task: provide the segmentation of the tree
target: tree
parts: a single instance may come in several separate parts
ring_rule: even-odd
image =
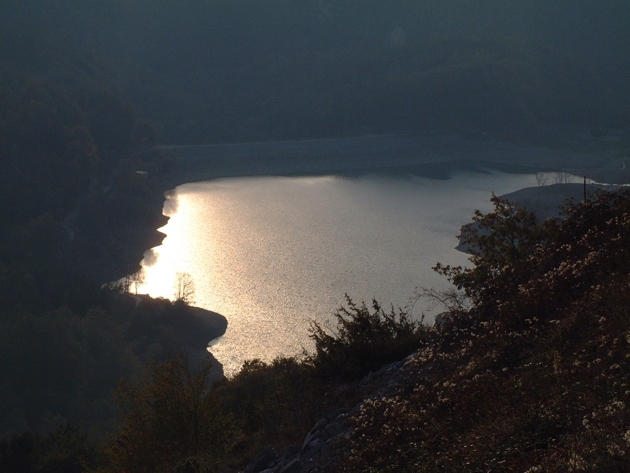
[[[532,252],[540,245],[545,245],[554,233],[557,223],[555,219],[540,223],[534,214],[516,204],[493,195],[491,200],[495,208],[493,212],[482,214],[479,210],[475,211],[472,224],[464,226],[459,237],[461,245],[465,246],[471,255],[470,260],[473,264],[473,268],[453,267],[439,263],[433,268],[439,273],[446,276],[458,289],[464,291],[465,295],[471,299],[473,306],[492,305],[504,298],[506,294],[514,291],[522,281],[523,272],[519,270],[525,265]]]
[[[475,303],[470,311],[458,311],[432,335],[431,341],[407,363],[404,384],[367,399],[349,420],[355,429],[350,438],[352,453],[337,470],[349,473],[368,471],[532,471],[561,472],[582,470],[595,472],[630,471],[628,432],[630,392],[629,328],[630,284],[630,191],[599,192],[594,199],[569,205],[559,219],[535,225],[517,206],[497,199],[494,212],[476,217],[486,234],[470,227],[465,236],[475,244],[472,261],[485,269],[475,273],[475,268],[455,270],[453,279],[473,295]]]
[[[211,361],[207,360],[200,363],[197,370],[190,370],[187,355],[181,353],[176,357],[170,357],[162,364],[155,359],[147,365],[147,374],[134,385],[122,380],[114,394],[121,413],[122,430],[111,439],[105,451],[108,458],[110,471],[144,473],[185,471],[198,473],[210,471],[214,468],[227,446],[232,430],[231,421],[221,411],[213,393],[209,389]]]
[[[180,302],[184,303],[188,305],[194,303],[195,295],[195,285],[194,281],[192,277],[189,273],[183,272],[177,272],[174,287],[174,297],[176,302]]]
[[[421,321],[413,321],[407,313],[402,310],[396,312],[393,308],[388,312],[382,309],[376,300],[372,301],[372,311],[365,304],[357,305],[346,295],[347,306],[337,310],[334,315],[337,322],[336,332],[326,331],[318,322],[311,322],[310,337],[315,343],[315,353],[310,360],[323,377],[344,379],[358,378],[385,365],[402,359],[419,348],[426,339],[427,330]]]
[[[11,438],[0,440],[0,470],[4,473],[33,473],[37,472],[58,473],[81,473],[87,471],[95,462],[97,455],[95,447],[80,430],[77,426],[69,425],[64,422],[48,434],[42,434],[41,432],[25,431],[18,434],[13,434]]]
[[[145,272],[143,267],[139,271],[130,276],[129,277],[130,284],[133,285],[136,296],[138,293],[138,289],[145,281]]]

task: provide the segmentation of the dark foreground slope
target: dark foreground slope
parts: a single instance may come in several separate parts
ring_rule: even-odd
[[[386,395],[364,401],[347,420],[354,428],[350,439],[351,453],[338,466],[338,471],[575,471],[628,471],[628,427],[630,326],[628,316],[629,291],[630,192],[608,193],[567,210],[563,219],[537,225],[529,215],[503,202],[496,202],[496,213],[477,217],[481,227],[491,227],[490,235],[479,237],[473,232],[464,235],[476,248],[474,269],[441,268],[465,294],[469,309],[453,304],[449,316],[434,329],[431,342],[406,362],[404,382],[390,388]]]

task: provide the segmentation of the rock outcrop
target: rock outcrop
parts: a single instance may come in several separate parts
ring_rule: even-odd
[[[350,446],[348,440],[353,430],[347,420],[359,410],[360,403],[350,409],[337,409],[323,416],[309,432],[301,445],[294,445],[286,448],[279,454],[273,447],[269,446],[248,465],[242,473],[322,473],[330,471],[333,464],[350,453]],[[375,372],[371,373],[358,383],[358,390],[365,393],[365,398],[381,397],[390,394],[403,386],[407,370],[407,362],[415,355],[411,355],[403,360],[386,366]]]

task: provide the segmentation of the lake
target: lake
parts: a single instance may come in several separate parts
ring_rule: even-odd
[[[223,314],[229,322],[226,334],[212,343],[210,350],[223,365],[226,375],[234,374],[245,359],[258,358],[268,361],[277,356],[297,354],[311,346],[308,329],[311,319],[327,325],[336,308],[343,304],[346,293],[356,301],[370,302],[374,297],[384,306],[407,307],[417,287],[447,288],[447,282],[431,270],[437,261],[446,264],[467,264],[467,256],[455,250],[460,226],[470,221],[475,209],[489,211],[491,192],[499,195],[537,184],[534,175],[489,172],[455,172],[448,181],[412,176],[372,175],[354,178],[332,176],[310,177],[264,177],[230,178],[182,185],[167,194],[163,212],[171,218],[161,230],[167,235],[162,245],[146,252],[143,262],[146,278],[139,291],[155,297],[173,298],[176,272],[187,272],[193,277],[196,286],[195,305]],[[428,307],[416,304],[412,314],[418,318],[426,311],[426,322],[433,319]]]

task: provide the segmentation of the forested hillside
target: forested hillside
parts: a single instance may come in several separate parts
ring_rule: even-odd
[[[439,128],[475,128],[512,137],[542,137],[553,126],[622,127],[628,126],[630,15],[626,2],[611,0],[604,2],[461,0],[415,2],[292,0],[249,2],[241,0],[201,0],[148,2],[111,0],[87,2],[8,1],[0,9],[3,68],[46,78],[69,89],[83,89],[81,101],[84,108],[91,104],[116,116],[117,127],[93,134],[97,141],[113,140],[109,146],[121,146],[129,111],[124,105],[132,104],[139,118],[152,119],[164,140],[172,143],[247,141]],[[90,84],[113,91],[124,104],[85,96]]]
[[[125,295],[129,287],[107,287],[103,284],[136,271],[143,249],[132,248],[137,239],[146,245],[160,237],[154,231],[163,222],[160,180],[169,167],[169,159],[150,150],[157,136],[149,121],[141,120],[121,90],[115,56],[85,40],[75,26],[72,6],[43,2],[3,2],[0,9],[0,199],[3,211],[0,220],[0,404],[0,436],[37,429],[46,433],[74,422],[100,436],[107,425],[112,425],[114,413],[111,392],[121,377],[129,377],[140,372],[145,361],[190,343],[204,349],[208,337],[220,334],[202,325],[195,328],[202,342],[190,336],[191,326],[201,323],[187,306],[166,301],[147,301],[140,306]],[[97,261],[118,245],[119,249],[106,267]],[[151,170],[151,181],[136,172]],[[179,324],[183,319],[190,326],[185,330]],[[137,261],[128,257],[135,249]]]

